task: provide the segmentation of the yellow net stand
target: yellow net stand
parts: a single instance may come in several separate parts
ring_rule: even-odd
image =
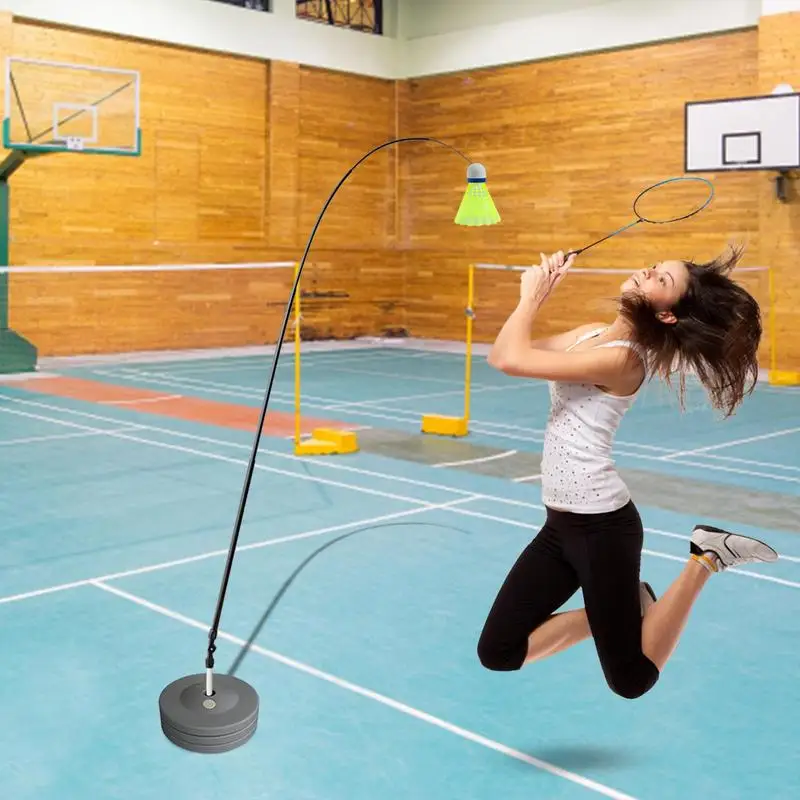
[[[294,438],[294,451],[297,456],[314,456],[348,454],[357,452],[359,448],[356,433],[352,431],[323,428],[314,429],[310,437],[303,439],[302,434],[301,391],[301,329],[302,325],[301,302],[301,293],[298,288],[295,295],[294,306],[294,420],[295,425]],[[295,280],[300,265],[295,264]]]
[[[800,386],[800,373],[777,369],[777,327],[775,319],[775,290],[772,270],[768,267],[755,266],[737,268],[732,277],[747,289],[758,301],[762,309],[764,328],[764,335],[760,355],[761,363],[765,365],[764,377],[769,384],[776,386]],[[458,416],[427,414],[422,417],[421,429],[424,434],[453,437],[464,437],[469,434],[471,381],[474,328],[476,316],[476,270],[509,273],[519,273],[528,267],[515,265],[491,264],[470,264],[468,270],[466,315],[464,401],[463,414]],[[632,273],[634,269],[589,269],[575,268],[571,273],[582,280],[602,282],[601,295],[607,288],[609,298],[614,294],[617,277]],[[491,294],[498,295],[494,299],[487,297],[491,329],[493,321],[497,323],[497,331],[502,323],[497,315],[499,298],[506,295],[510,297],[515,294],[518,277],[508,276],[515,284],[506,286],[499,277],[493,285]],[[488,328],[483,331],[483,336],[487,334]],[[592,296],[597,293],[593,287]]]
[[[469,431],[472,349],[474,314],[475,265],[470,264],[468,272],[468,280],[467,303],[465,311],[466,321],[465,384],[463,415],[459,417],[438,415],[423,415],[421,429],[423,433],[442,436],[459,437],[467,436]]]

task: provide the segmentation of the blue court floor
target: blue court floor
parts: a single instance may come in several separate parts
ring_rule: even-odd
[[[538,484],[367,452],[327,458],[296,458],[286,438],[263,439],[222,624],[216,665],[252,683],[262,699],[259,729],[248,745],[227,755],[201,756],[176,749],[160,733],[157,698],[165,685],[184,674],[202,672],[208,633],[253,433],[125,407],[30,392],[12,381],[0,384],[1,531],[0,604],[4,768],[0,774],[0,799],[17,800],[556,800],[597,796],[662,800],[792,800],[799,797],[800,622],[800,390],[761,386],[733,419],[722,422],[706,409],[695,386],[683,415],[667,389],[649,386],[619,430],[618,465],[652,474],[653,492],[679,478],[744,495],[767,493],[794,525],[761,528],[721,501],[716,516],[698,516],[678,497],[675,511],[637,499],[647,530],[642,575],[662,594],[680,570],[693,524],[702,521],[757,535],[781,552],[780,562],[714,575],[699,601],[677,651],[653,691],[638,701],[622,700],[607,689],[591,642],[514,674],[489,674],[477,662],[476,642],[487,611],[509,567],[544,519]],[[367,428],[417,433],[423,413],[459,414],[463,395],[463,355],[409,346],[310,351],[303,361],[303,411]],[[259,406],[271,357],[252,356],[48,365],[50,373],[243,406]],[[503,377],[475,357],[472,443],[538,453],[547,411],[546,386]],[[292,411],[292,356],[283,356],[271,409]]]

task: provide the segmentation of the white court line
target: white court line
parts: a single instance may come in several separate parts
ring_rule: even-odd
[[[503,517],[453,507],[445,510],[461,515],[473,517],[538,532],[542,524],[531,524]],[[782,585],[793,588],[800,589],[800,582],[779,578],[738,568],[730,568],[726,572]],[[645,548],[641,552],[652,557],[686,563],[689,555],[679,556]],[[652,533],[658,533],[652,529],[644,529]],[[676,533],[673,538],[684,538]],[[781,560],[791,560],[781,555]],[[800,561],[800,559],[792,558],[793,561]]]
[[[193,379],[162,378],[156,373],[134,372],[124,374],[96,369],[95,373],[113,377],[135,377],[143,382],[185,388],[204,389],[212,393],[253,399],[262,397],[263,393],[251,387]],[[469,423],[475,432],[502,438],[541,443],[543,436],[532,437],[521,435],[516,431],[528,431],[544,434],[537,429],[530,429],[499,423],[492,423],[474,419]],[[362,406],[354,409],[351,413],[362,416],[419,425],[420,418],[409,416],[417,412],[401,410],[400,413],[389,407],[374,405],[368,410]],[[667,448],[637,444],[618,440],[617,454],[647,460],[663,460],[659,457],[621,450],[618,447],[633,447],[675,454]],[[320,409],[340,405],[341,401],[329,398],[307,395],[306,407]],[[274,389],[271,396],[274,402],[286,405],[294,405],[293,394]],[[396,412],[391,414],[376,413],[382,409]],[[715,469],[714,465],[696,464],[705,468]],[[508,433],[497,431],[490,428],[508,429]],[[791,482],[796,482],[794,478],[783,478]],[[743,469],[740,474],[751,474]],[[775,477],[769,474],[761,474],[765,477]],[[328,405],[319,405],[320,401]],[[420,416],[425,412],[419,411]]]
[[[352,401],[333,403],[322,407],[325,411],[334,410],[344,410],[353,406],[356,410],[360,407],[368,407],[378,404],[411,400],[437,398],[449,396],[463,396],[465,390],[459,389],[439,392],[433,392],[402,396],[396,396],[364,401]],[[507,387],[483,386],[473,390],[472,394],[503,391],[503,392],[532,387],[514,386]]]
[[[234,357],[251,360],[258,358],[263,360],[259,363],[250,363],[232,364],[231,358],[211,356],[186,360],[186,364],[178,362],[168,362],[163,365],[175,374],[183,374],[184,365],[186,372],[204,373],[258,370],[267,373],[272,361],[273,351],[266,353],[257,353]],[[366,353],[360,353],[357,347],[342,351],[343,355],[334,351],[317,349],[301,352],[301,362],[304,366],[317,367],[321,362],[335,364],[356,361],[385,360],[387,352],[392,355],[401,355],[408,361],[419,358],[428,358],[442,356],[450,357],[455,354],[423,352],[413,353],[401,350],[391,350],[383,352],[373,352],[373,346],[365,345],[363,349],[371,351]],[[278,367],[294,367],[294,358],[292,352],[283,347]],[[124,363],[139,363],[145,366],[149,366],[147,361]],[[116,366],[115,362],[106,362],[107,366]]]
[[[397,409],[378,400],[346,403],[329,398],[307,395],[310,401],[319,401],[328,405],[319,406],[313,402],[307,403],[309,407],[330,410],[337,410],[346,406],[354,408],[355,413],[362,413],[366,415],[417,423],[416,419],[408,420],[397,415],[392,417],[374,414],[367,411],[360,411],[364,406],[378,411],[383,410],[397,412],[401,414],[425,414],[422,410]],[[521,438],[518,432],[539,434],[537,436],[523,440],[541,442],[545,430],[481,420],[472,420],[473,429],[477,432],[502,438]],[[263,393],[251,387],[218,382],[204,381],[200,379],[181,379],[185,383],[194,384],[196,388],[207,388],[211,386],[228,389],[236,389],[242,392],[242,396],[253,397],[261,397]],[[660,460],[667,460],[682,454],[673,449],[618,440],[616,445],[624,447],[632,447],[666,454]],[[139,377],[147,376],[150,382],[178,385],[168,373],[160,373],[131,370],[131,375]],[[481,386],[475,391],[503,391],[505,387],[492,386]],[[283,402],[278,398],[291,396],[289,392],[273,391],[277,402]],[[728,442],[695,451],[686,451],[686,453],[695,452],[701,453],[708,449],[729,446]],[[514,435],[500,433],[493,430],[483,430],[487,428],[497,428],[514,432]],[[621,451],[617,451],[622,455],[643,458],[647,456]],[[764,435],[768,438],[777,434],[773,433]],[[519,388],[529,388],[526,383]],[[766,473],[763,477],[773,477]],[[746,470],[741,474],[749,474]],[[404,398],[393,398],[399,400]]]
[[[719,464],[685,459],[679,461],[675,460],[676,454],[671,454],[667,456],[660,456],[631,451],[624,449],[629,444],[621,442],[617,443],[623,447],[617,447],[615,451],[615,457],[626,457],[639,460],[679,464],[687,466],[698,467],[702,469],[758,477],[763,477],[778,481],[793,483],[800,483],[800,478],[749,469],[739,469],[732,467],[726,467]],[[542,443],[543,437],[532,437],[490,430],[478,425],[471,425],[474,431],[481,434],[515,441]]]
[[[182,399],[183,395],[175,394],[171,395],[165,395],[153,398],[142,398],[122,400],[96,401],[101,405],[129,405],[150,404],[173,400]]]
[[[245,640],[224,631],[219,631],[218,638],[229,642],[239,647],[247,647],[250,651],[288,667],[393,709],[413,718],[442,729],[461,738],[527,764],[552,775],[566,780],[615,800],[636,800],[631,796],[569,771],[449,722],[389,697],[276,652],[254,644],[248,645]],[[190,627],[207,632],[208,625],[126,591],[108,585],[100,581],[93,581],[92,586]]]
[[[385,473],[331,461],[316,461],[317,465],[324,468],[385,479],[397,483],[403,483],[477,498],[514,506],[540,511],[546,511],[544,506],[501,496],[482,493],[476,493],[435,482],[405,477],[400,475]],[[250,450],[252,446],[222,439],[177,431],[173,429],[144,424],[130,423],[129,427],[139,430],[156,432],[190,440],[237,449]],[[104,422],[120,422],[117,419],[75,410],[60,406],[14,398],[2,398],[8,401],[34,407],[57,411],[76,416]],[[307,459],[290,454],[261,447],[259,452],[290,461],[303,463]],[[668,535],[663,531],[645,526],[645,532],[661,535]],[[69,423],[49,417],[32,415],[36,418],[65,424]],[[800,558],[781,554],[781,560],[800,562]],[[691,538],[683,534],[671,533],[671,538],[681,538],[687,541]],[[142,440],[148,443],[155,444],[149,440]]]
[[[156,442],[127,434],[97,429],[75,423],[65,422],[54,418],[6,408],[0,408],[0,413],[5,413],[47,421],[54,423],[87,430],[95,430],[108,436],[134,442],[148,444],[167,449],[192,455],[196,455],[233,464],[247,466],[247,461],[185,447],[161,442]],[[387,498],[419,505],[428,505],[427,501],[363,487],[356,487],[350,484],[300,473],[283,470],[261,464],[255,464],[254,469],[294,477],[299,479]]]
[[[252,399],[263,399],[264,389],[236,384],[183,377],[178,378],[167,373],[147,372],[125,368],[120,368],[115,371],[96,369],[91,370],[95,374],[116,378],[135,379],[140,382],[158,385],[175,386],[179,388],[204,389],[210,393]],[[319,409],[325,408],[321,403],[339,404],[332,399],[304,393],[302,400],[306,406]],[[294,405],[294,392],[286,391],[272,388],[271,397],[272,401]]]
[[[125,367],[115,368],[117,375],[110,371],[91,370],[96,373],[118,377],[124,373],[127,377],[148,378],[159,378],[166,386],[168,381],[190,383],[200,386],[215,386],[227,388],[235,388],[263,396],[263,390],[253,387],[185,377],[183,375],[177,376],[173,373],[141,370]],[[338,372],[387,377],[405,381],[416,381],[426,383],[436,383],[462,387],[456,392],[463,392],[463,380],[416,376],[399,373],[380,372],[372,370],[362,370],[351,368],[337,368],[324,365],[327,370]],[[334,405],[338,405],[343,402],[333,398],[326,398],[308,394],[303,397]],[[496,385],[476,383],[472,385],[474,390],[497,390]],[[158,382],[152,380],[148,382]]]
[[[529,429],[506,424],[487,422],[473,419],[470,423],[472,430],[480,434],[519,441],[542,442],[543,436],[530,436],[522,435],[516,431],[528,431],[539,433],[538,429]],[[660,461],[670,461],[681,454],[667,448],[639,444],[618,440],[616,454],[641,460]],[[235,391],[211,388],[212,383],[198,380],[187,381],[164,379],[157,377],[146,377],[142,374],[134,376],[139,380],[162,385],[180,386],[197,389],[206,389],[214,393],[251,398],[261,397],[262,393],[250,387],[236,386],[239,391]],[[396,411],[388,406],[373,405],[368,408],[362,406],[345,410],[357,415],[419,425],[419,417],[405,416],[416,412],[402,410],[391,415],[378,413],[381,409]],[[768,478],[785,482],[800,483],[800,479],[788,476],[729,467],[724,467],[706,462],[693,462],[684,460],[673,462],[688,466],[694,466],[729,473]],[[308,395],[309,401],[305,405],[310,408],[324,409],[329,407],[314,401],[319,401],[333,405],[339,405],[338,401],[328,398]],[[294,401],[287,392],[273,391],[272,395],[274,402],[293,406]],[[629,451],[623,448],[634,447],[665,453],[661,456]],[[731,443],[723,443],[706,449],[730,446]],[[231,384],[213,383],[214,386],[234,386]],[[109,372],[101,372],[114,377],[121,377]],[[508,431],[493,430],[493,428],[500,428]],[[768,433],[765,437],[776,435]],[[425,412],[419,411],[420,416]],[[705,451],[696,451],[701,454]]]
[[[772,438],[783,436],[800,432],[800,427],[794,427],[768,433],[730,441],[698,448],[673,453],[660,457],[662,461],[685,456],[705,453],[710,451]]]
[[[483,457],[449,462],[442,462],[431,465],[434,468],[450,467],[457,466],[489,462],[505,458],[514,455],[519,451],[515,450],[510,450],[501,453]]]
[[[720,464],[709,464],[707,468],[717,471],[743,475],[757,477],[763,477],[772,480],[794,483],[800,483],[800,478],[779,475],[751,469],[739,469],[732,467],[727,467]],[[682,465],[705,468],[706,465],[700,462],[676,458],[667,459],[656,459],[666,463]]]
[[[774,462],[766,462],[758,460],[738,458],[739,457],[724,456],[712,454],[700,454],[701,458],[706,458],[723,461],[728,461],[736,463],[748,464],[756,466],[760,466],[796,472],[800,472],[800,467]]]
[[[261,360],[257,363],[245,363],[233,364],[231,357],[219,358],[213,356],[188,360],[184,363],[168,362],[160,365],[176,375],[181,375],[185,372],[200,373],[231,372],[257,370],[268,376],[272,364],[273,352],[235,356],[234,359]],[[379,358],[384,360],[385,355],[376,353],[359,353],[356,348],[343,351],[348,355],[339,355],[325,350],[313,350],[301,353],[301,364],[305,367],[316,367],[320,362],[334,363],[369,360]],[[284,346],[277,367],[294,368],[294,355]],[[115,368],[123,365],[109,361],[105,366]],[[146,362],[123,362],[126,363],[138,363],[149,368],[155,361],[150,363]]]
[[[0,605],[12,603],[65,591],[87,585],[95,581],[111,581],[173,568],[227,555],[228,547],[190,556],[90,578],[65,583],[17,594],[0,597]],[[439,504],[427,504],[422,507],[371,517],[265,540],[237,546],[236,554],[320,536],[407,517],[453,505],[473,501],[471,496]]]
[[[542,478],[542,474],[533,474],[535,475],[525,476],[519,477],[512,479],[512,482],[521,483],[538,480]]]
[[[324,369],[332,372],[387,377],[404,381],[416,381],[426,383],[436,383],[457,386],[463,385],[463,381],[451,379],[432,377],[427,377],[389,372],[381,372],[373,370],[361,370],[353,368],[347,368],[331,367],[326,364],[314,365],[319,369]],[[482,384],[476,384],[476,386],[482,386]]]
[[[8,440],[0,440],[0,446],[8,446],[25,445],[34,443],[59,441],[104,435],[107,431],[93,428],[84,431],[66,434],[59,434],[39,436]],[[111,430],[113,432],[126,432],[134,429],[130,426],[126,426]]]
[[[351,484],[343,483],[307,474],[256,464],[254,468],[307,481],[331,485],[357,492],[399,500],[420,506],[429,506],[430,502]],[[412,480],[351,467],[348,471],[414,484],[465,495],[473,499],[494,500],[498,502],[545,511],[543,506],[481,493],[474,493],[428,482]],[[110,437],[203,457],[237,465],[246,465],[246,460],[229,458],[218,454],[123,434],[101,431]],[[506,518],[447,506],[449,512],[503,523],[532,530],[538,530],[539,525],[531,525]],[[800,589],[800,583],[751,572],[736,568],[730,572]],[[0,408],[0,412],[18,414],[73,427],[86,427],[52,418]],[[679,560],[685,560],[678,557],[653,551],[642,551],[654,556]],[[782,559],[789,561],[800,561],[797,557],[781,556]],[[646,532],[660,534],[657,529],[644,528]],[[688,541],[688,536],[674,534],[674,538],[683,538]],[[225,441],[218,441],[222,445],[226,445]],[[301,460],[296,457],[290,456],[294,460]],[[170,429],[161,429],[168,433]],[[238,447],[247,447],[240,445],[232,445]],[[342,468],[340,464],[334,468]]]

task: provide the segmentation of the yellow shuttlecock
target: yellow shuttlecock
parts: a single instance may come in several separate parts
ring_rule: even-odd
[[[486,185],[486,169],[482,164],[474,163],[469,165],[467,172],[468,187],[463,198],[455,219],[456,224],[464,226],[476,226],[493,225],[499,223],[501,219]]]

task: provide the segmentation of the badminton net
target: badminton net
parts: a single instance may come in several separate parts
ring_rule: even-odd
[[[543,338],[563,332],[592,321],[607,321],[613,318],[621,285],[634,270],[606,268],[573,268],[566,280],[557,287],[538,312],[532,332],[533,338]],[[468,267],[464,272],[463,294],[466,313],[464,345],[468,361],[475,356],[484,356],[519,299],[520,273],[529,267],[510,264],[479,263]],[[738,267],[731,276],[755,297],[762,310],[764,330],[759,356],[760,367],[766,371],[774,368],[775,332],[772,313],[770,269],[766,266]],[[651,387],[639,404],[677,406],[677,396],[670,388],[657,383]],[[707,400],[701,387],[690,380],[687,386],[686,411],[706,409]],[[465,371],[465,395],[469,398],[471,369]]]
[[[128,409],[177,414],[217,423],[221,420],[249,428],[255,425],[298,265],[293,262],[117,266],[25,266],[5,268],[0,276],[7,281],[7,337],[15,345],[25,340],[36,349],[34,365],[18,366],[18,358],[0,341],[0,380],[26,381],[26,388],[100,403],[125,404]],[[294,439],[297,446],[323,423],[345,428],[350,424],[323,410],[324,406],[351,398],[344,385],[332,387],[329,398],[315,399],[316,385],[308,385],[307,365],[312,365],[324,387],[330,383],[329,360],[365,346],[362,337],[396,332],[399,303],[375,297],[364,281],[354,287],[350,272],[308,262],[305,267],[285,333],[267,427],[275,435]],[[29,381],[34,366],[40,375]],[[349,375],[336,373],[344,384]],[[346,447],[336,442],[324,447]]]
[[[537,315],[533,335],[539,338],[553,335],[595,320],[611,320],[615,312],[615,305],[622,283],[635,271],[630,269],[598,268],[576,268],[572,269],[566,279],[554,290]],[[520,274],[526,266],[481,263],[474,265],[473,336],[476,342],[489,342],[494,339],[519,297]],[[760,353],[760,362],[765,369],[769,367],[771,354],[770,271],[768,267],[754,266],[736,268],[732,274],[733,279],[751,293],[760,305],[764,320],[765,332]],[[464,295],[468,291],[465,280]]]
[[[297,264],[289,261],[257,263],[96,266],[22,266],[2,269],[8,281],[8,326],[36,346],[41,361],[53,357],[83,358],[93,356],[123,360],[142,353],[170,353],[179,358],[191,353],[265,347],[271,350],[278,339]],[[393,306],[369,300],[327,265],[307,264],[304,270],[300,290],[302,340],[347,340],[393,328]],[[293,338],[294,313],[286,333],[288,340]]]

